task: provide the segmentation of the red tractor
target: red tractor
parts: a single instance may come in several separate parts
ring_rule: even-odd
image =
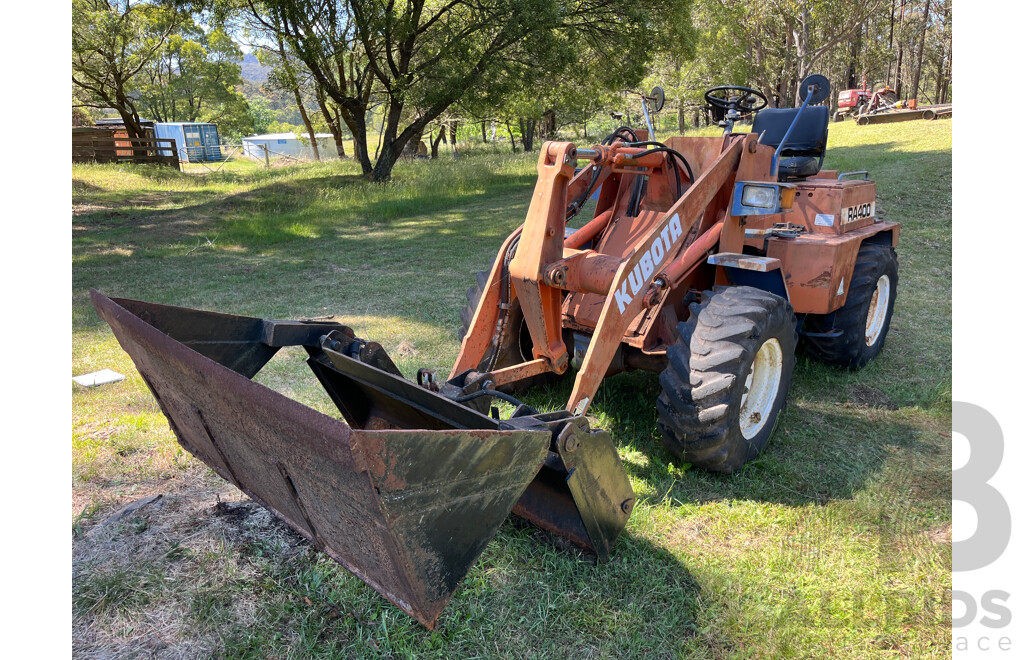
[[[833,121],[838,122],[843,120],[847,114],[856,117],[866,114],[895,109],[899,109],[901,105],[895,91],[886,85],[881,87],[874,92],[869,91],[865,82],[861,88],[844,90],[839,93],[837,108],[833,114]]]

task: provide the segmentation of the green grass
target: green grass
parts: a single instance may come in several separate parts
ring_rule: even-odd
[[[878,214],[902,223],[899,294],[886,348],[876,362],[853,374],[800,358],[788,406],[766,453],[732,477],[677,466],[660,444],[655,423],[656,374],[620,375],[603,383],[590,411],[594,425],[611,431],[640,501],[608,564],[600,565],[552,546],[542,533],[508,520],[456,593],[434,632],[425,630],[339,566],[269,519],[210,515],[214,494],[230,489],[178,446],[139,375],[87,301],[89,286],[118,296],[267,317],[338,315],[360,335],[383,343],[405,374],[425,365],[447,374],[457,352],[458,313],[475,271],[487,268],[503,239],[524,218],[535,176],[535,156],[472,153],[458,160],[402,162],[387,187],[364,182],[351,161],[267,169],[234,164],[218,174],[194,176],[151,167],[73,166],[73,374],[109,367],[127,375],[125,382],[73,392],[73,501],[75,638],[78,649],[147,649],[158,629],[182,649],[228,657],[836,657],[949,657],[951,614],[951,122],[913,122],[863,127],[847,122],[831,126],[828,168],[869,171],[878,184]],[[207,504],[155,532],[161,513],[149,515],[149,530],[125,523],[99,541],[89,538],[89,527],[124,502],[152,492],[166,492]],[[285,350],[256,379],[320,410],[336,414],[296,350]],[[527,394],[531,404],[557,409],[569,398],[569,382]]]

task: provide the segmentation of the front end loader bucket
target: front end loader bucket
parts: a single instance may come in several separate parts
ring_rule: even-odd
[[[181,445],[414,618],[432,629],[452,594],[511,510],[605,558],[629,516],[634,496],[607,432],[589,430],[584,419],[556,413],[499,421],[403,378],[380,345],[356,338],[351,329],[334,322],[273,321],[107,297],[93,289],[91,300],[147,383]],[[346,420],[329,417],[250,380],[282,346],[303,346],[309,355],[307,362]]]
[[[198,312],[123,300],[112,300],[93,290],[92,302],[139,370],[183,446],[406,612],[431,628],[453,592],[542,465],[549,451],[550,434],[541,430],[450,430],[355,429],[256,383],[216,360],[243,367],[249,376],[277,350],[245,335],[263,331],[261,320],[208,314],[210,324],[219,323],[229,340],[216,341],[195,331]],[[181,343],[153,326],[163,318],[171,325],[184,319],[193,336]],[[421,387],[421,392],[442,405],[452,403]],[[305,324],[324,335],[324,325]]]

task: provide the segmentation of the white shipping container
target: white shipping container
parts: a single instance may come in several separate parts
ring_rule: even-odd
[[[293,133],[278,133],[246,137],[242,139],[243,153],[248,156],[260,160],[265,158],[264,147],[268,152],[271,160],[285,156],[302,159],[313,159],[312,145],[308,135],[297,135]],[[321,158],[336,158],[338,154],[333,136],[328,133],[316,134],[317,145]]]

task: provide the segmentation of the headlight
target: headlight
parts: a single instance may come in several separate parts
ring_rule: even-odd
[[[777,198],[777,191],[775,187],[751,185],[744,185],[741,200],[743,206],[767,209],[772,209],[776,208]]]
[[[736,216],[777,214],[786,212],[792,208],[796,192],[794,184],[771,182],[747,182],[741,181],[735,183],[731,215]]]

